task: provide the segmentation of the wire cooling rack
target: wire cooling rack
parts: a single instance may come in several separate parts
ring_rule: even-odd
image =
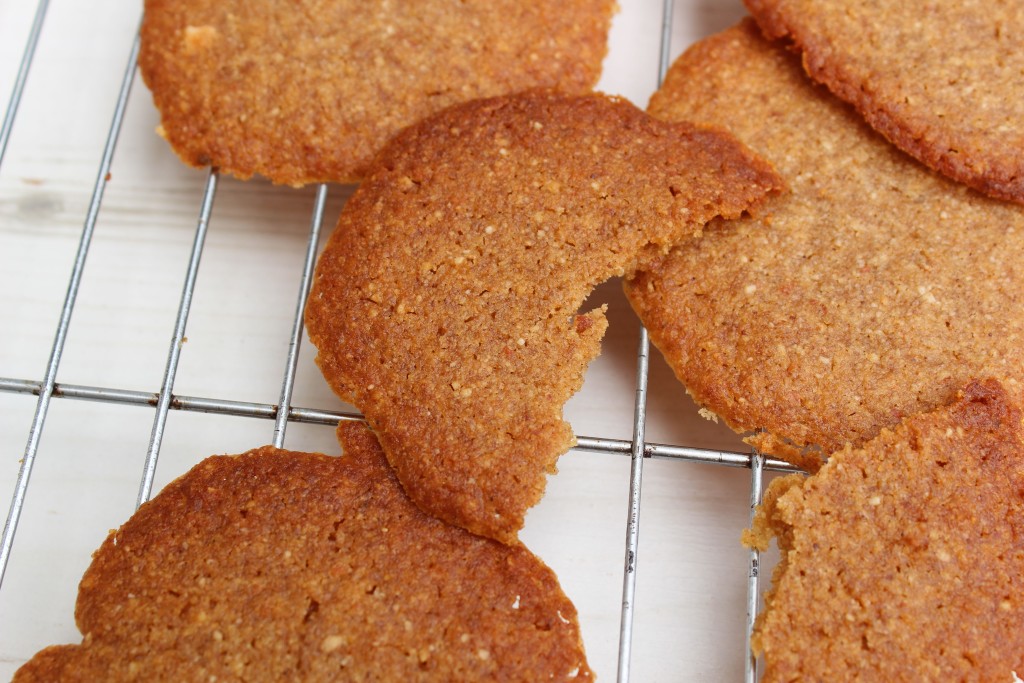
[[[24,151],[19,157],[18,177],[0,185],[6,195],[2,220],[7,223],[0,236],[16,235],[3,242],[3,268],[23,261],[34,274],[34,258],[48,262],[46,271],[33,278],[39,282],[18,284],[16,275],[4,280],[5,300],[15,312],[0,311],[6,323],[6,338],[18,338],[25,320],[37,315],[49,323],[51,319],[36,309],[44,304],[56,309],[55,333],[39,380],[0,376],[0,396],[11,402],[0,405],[8,420],[0,434],[5,455],[11,464],[18,459],[7,475],[13,489],[0,547],[0,627],[19,637],[0,636],[0,642],[18,641],[0,653],[0,662],[9,674],[40,647],[55,642],[77,642],[71,619],[74,589],[85,562],[81,547],[96,547],[107,529],[88,520],[88,531],[74,528],[77,515],[74,503],[62,506],[58,500],[70,491],[97,490],[95,496],[104,497],[117,486],[120,492],[131,484],[135,507],[147,500],[165,483],[205,455],[224,450],[216,437],[232,428],[196,428],[203,449],[169,465],[160,461],[161,453],[182,452],[183,446],[167,445],[175,428],[184,435],[179,441],[187,442],[192,426],[171,424],[172,412],[210,415],[237,421],[245,417],[247,444],[237,450],[260,445],[263,440],[251,441],[251,420],[273,421],[272,444],[283,448],[290,424],[332,426],[339,421],[361,419],[353,410],[347,410],[317,387],[309,395],[326,408],[304,408],[294,404],[297,388],[316,382],[315,370],[309,370],[310,349],[303,353],[303,309],[327,215],[334,214],[350,190],[323,185],[306,191],[273,188],[259,182],[246,184],[220,178],[215,170],[208,171],[200,187],[195,188],[195,172],[173,166],[174,177],[188,178],[189,193],[168,184],[160,176],[170,155],[160,141],[133,142],[130,154],[149,165],[124,164],[142,177],[128,179],[126,190],[113,203],[104,203],[115,174],[121,174],[114,155],[125,131],[130,105],[143,108],[143,119],[154,116],[145,104],[133,100],[136,87],[137,27],[122,20],[118,24],[129,46],[119,80],[110,78],[106,88],[115,105],[102,147],[98,149],[99,165],[87,199],[83,197],[84,221],[81,221],[74,253],[65,257],[66,265],[53,263],[61,259],[47,252],[54,238],[46,222],[62,209],[46,203],[57,195],[36,189],[55,184],[66,193],[74,194],[74,183],[62,176],[67,166],[52,160],[67,152],[59,145],[33,155]],[[620,559],[613,568],[600,565],[600,574],[621,576],[621,591],[611,595],[605,579],[597,593],[602,606],[596,611],[579,605],[589,658],[601,676],[607,680],[614,669],[618,680],[679,680],[697,676],[706,680],[723,680],[722,673],[734,676],[740,672],[749,683],[757,679],[757,662],[749,656],[749,633],[759,604],[759,555],[753,551],[745,558],[746,587],[733,587],[724,592],[744,596],[745,620],[734,625],[739,638],[710,647],[695,640],[685,658],[706,657],[726,664],[702,666],[699,663],[682,673],[672,665],[676,653],[663,646],[645,649],[634,646],[657,639],[657,634],[675,624],[686,623],[683,639],[692,639],[687,633],[700,632],[703,616],[675,612],[645,621],[638,606],[638,584],[644,585],[646,572],[659,562],[639,539],[646,508],[641,506],[645,462],[672,462],[673,477],[688,477],[690,472],[681,472],[685,462],[725,466],[748,471],[749,509],[744,500],[745,515],[759,501],[765,470],[790,470],[784,463],[741,450],[654,443],[648,440],[651,365],[661,359],[652,359],[646,332],[634,320],[628,331],[636,348],[631,382],[618,379],[616,392],[631,384],[632,417],[628,436],[578,436],[576,452],[587,452],[572,461],[584,475],[608,463],[598,464],[593,454],[629,456],[628,475],[616,466],[615,487],[628,487],[618,499],[625,499],[626,520],[613,534],[617,536]],[[293,308],[288,315],[275,315],[274,325],[290,329],[274,367],[261,366],[253,372],[272,381],[279,387],[274,401],[256,401],[228,398],[232,390],[201,396],[178,389],[184,351],[189,347],[190,316],[197,293],[219,288],[244,292],[247,285],[237,286],[236,280],[254,274],[232,270],[222,279],[200,288],[200,263],[225,251],[225,244],[234,250],[226,260],[245,261],[247,237],[244,230],[223,238],[210,248],[212,226],[218,222],[214,216],[214,201],[227,192],[229,210],[242,213],[234,221],[244,224],[249,219],[261,225],[280,221],[290,225],[279,238],[288,243],[289,257],[281,259],[280,270],[299,273],[297,290],[290,291]],[[129,371],[105,372],[103,367],[123,368],[117,357],[112,360],[98,350],[91,334],[76,340],[71,320],[88,315],[78,312],[81,298],[88,299],[87,261],[99,260],[106,274],[105,246],[93,246],[97,240],[105,244],[140,241],[139,231],[158,244],[172,234],[177,242],[169,251],[185,263],[183,284],[178,266],[170,268],[179,274],[173,285],[163,273],[163,267],[147,274],[145,265],[124,275],[123,281],[112,287],[118,301],[84,304],[87,308],[109,308],[115,311],[105,325],[97,322],[99,345],[115,345],[114,354],[133,355],[115,342],[133,327],[124,320],[156,316],[171,327],[171,338],[161,354],[141,354],[150,369],[158,362],[161,374],[150,373],[154,384],[142,390],[124,387],[139,385]],[[54,78],[49,62],[33,67],[48,25],[69,12],[68,5],[56,0],[41,0],[27,24],[23,55],[12,78],[12,95],[0,129],[0,164],[3,164],[9,143],[15,142],[16,117],[35,79]],[[50,469],[69,470],[64,477],[41,473],[40,480],[30,485],[36,467],[47,468],[46,457],[55,463],[75,461],[81,451],[99,454],[82,459],[103,463],[103,454],[122,440],[121,433],[137,432],[140,418],[149,423],[148,443],[127,446],[132,462],[126,475],[123,467],[108,465],[53,465]],[[680,32],[673,18],[674,5],[684,5],[691,21],[701,19],[715,4],[664,1],[657,7],[661,46],[657,58],[659,82],[673,53],[673,35]],[[556,536],[545,545],[551,523],[565,514],[562,506],[551,509],[534,525],[532,512],[523,539],[537,551],[538,543],[549,550],[539,552],[550,564],[555,548],[566,539]],[[194,205],[193,232],[187,246],[181,242],[182,231],[153,221],[152,214],[172,206]],[[133,406],[146,409],[133,412],[130,419],[119,411],[115,417],[108,413],[65,416],[54,399],[77,399],[91,406]],[[122,381],[73,383],[57,380],[64,377],[64,361],[71,354],[83,374]],[[6,374],[8,364],[18,369],[21,347],[0,347],[0,375]],[[230,318],[222,310],[207,314],[214,337],[233,337],[227,326],[216,324],[220,317]],[[599,411],[585,398],[593,379],[589,373],[576,414],[590,415]],[[580,561],[578,556],[559,556],[557,569],[565,586],[567,570]],[[108,526],[119,524],[126,517],[124,506],[99,517],[109,521]],[[617,655],[606,651],[613,628],[607,621],[617,615]],[[74,550],[59,547],[61,535],[53,528],[72,527],[64,536],[76,539]],[[115,42],[109,15],[97,19],[104,29],[104,42]],[[147,205],[147,185],[171,188],[162,190],[162,199]],[[35,610],[46,603],[41,596],[58,593],[64,598],[46,606],[41,620]],[[314,444],[329,443],[331,430],[321,427]],[[288,198],[261,205],[261,194],[288,195]],[[599,429],[606,416],[578,422]],[[161,170],[158,173],[138,169],[150,168],[149,159],[158,158]],[[662,511],[654,524],[675,519],[675,513]],[[549,484],[549,497],[558,498],[557,476]],[[735,498],[738,489],[733,479],[726,485],[727,494]],[[119,220],[146,226],[118,230]],[[29,132],[27,146],[46,146]],[[667,412],[693,410],[681,401]],[[581,572],[594,572],[594,562],[584,560]],[[110,421],[112,427],[89,429],[91,423]],[[731,528],[728,542],[734,544],[740,527]],[[80,432],[70,434],[60,421],[66,420]],[[584,538],[576,547],[591,548],[593,539]],[[62,298],[52,283],[67,283]],[[654,378],[666,375],[663,364],[656,367]],[[176,305],[165,295],[169,290],[178,293]],[[568,494],[569,505],[579,505],[576,493]],[[689,27],[698,36],[710,26]],[[605,635],[591,638],[587,629],[600,630]],[[694,543],[684,532],[678,544]],[[630,21],[629,8],[616,21]],[[286,278],[281,287],[293,287],[294,278]],[[134,290],[145,289],[132,306]],[[42,447],[54,431],[52,448]],[[134,131],[145,127],[132,122],[126,127]],[[87,92],[89,102],[105,99]],[[33,510],[32,500],[47,501]],[[717,618],[713,600],[706,605]],[[654,494],[672,503],[672,495]],[[0,165],[0,178],[8,175],[6,169]],[[578,579],[578,585],[587,585],[590,579]],[[108,239],[101,230],[109,228],[112,234]],[[23,517],[33,518],[22,528]],[[606,287],[603,295],[615,298]],[[117,329],[111,329],[110,320],[116,321]],[[657,0],[648,0],[645,4],[658,5]],[[640,614],[640,623],[635,627],[635,617]],[[264,209],[273,215],[259,216]],[[9,566],[22,568],[8,573]],[[597,390],[608,392],[603,383]],[[49,297],[40,294],[48,287]],[[710,567],[714,576],[720,568]],[[593,627],[587,621],[593,613]],[[725,620],[731,621],[735,608]],[[729,562],[737,564],[735,554]],[[154,290],[159,296],[145,294]],[[626,547],[622,547],[622,531]]]

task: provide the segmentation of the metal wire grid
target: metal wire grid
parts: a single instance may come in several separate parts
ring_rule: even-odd
[[[0,377],[0,391],[36,395],[38,399],[0,543],[0,590],[6,571],[51,399],[60,398],[154,407],[155,414],[137,499],[137,507],[150,498],[168,413],[171,409],[275,420],[273,446],[283,447],[288,422],[334,425],[343,420],[361,420],[360,414],[291,406],[303,322],[304,306],[310,289],[329,186],[317,187],[279,402],[275,405],[173,394],[179,358],[219,179],[217,169],[209,170],[199,208],[196,229],[160,390],[149,392],[59,383],[55,382],[84,270],[136,70],[140,41],[137,32],[127,62],[72,269],[51,352],[42,381]],[[638,573],[640,516],[643,466],[645,458],[662,458],[751,469],[750,494],[751,514],[761,498],[763,471],[797,471],[787,463],[754,453],[740,453],[645,442],[648,366],[650,346],[646,330],[641,326],[637,351],[635,403],[632,440],[577,436],[578,449],[631,456],[617,676],[619,682],[629,681],[633,631],[634,598]],[[4,156],[50,2],[39,0],[0,132],[0,166]],[[745,682],[757,681],[757,662],[750,652],[750,636],[758,608],[759,588],[759,553],[751,549],[748,568],[745,668]],[[669,64],[673,0],[663,0],[659,84]]]

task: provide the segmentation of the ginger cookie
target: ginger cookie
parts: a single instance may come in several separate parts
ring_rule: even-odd
[[[902,417],[947,403],[971,377],[994,376],[1019,387],[1024,365],[1024,208],[985,197],[935,174],[892,147],[848,107],[805,78],[796,57],[765,40],[751,20],[691,47],[673,66],[662,89],[651,100],[649,111],[668,120],[683,119],[723,126],[775,165],[791,191],[767,202],[759,216],[722,225],[649,265],[627,283],[627,294],[658,347],[695,400],[739,432],[763,431],[751,441],[764,451],[814,470],[820,453],[862,443]]]
[[[983,2],[946,0],[926,4],[885,0],[846,0],[824,3],[811,0],[744,0],[766,34],[772,38],[786,37],[802,54],[807,74],[856,107],[871,125],[899,147],[935,170],[994,197],[1024,203],[1024,50],[1020,47],[1024,28],[1024,5],[1017,0]]]
[[[563,594],[552,571],[523,547],[510,547],[468,533],[423,514],[405,496],[368,428],[351,422],[338,428],[345,453],[341,458],[261,448],[242,455],[208,458],[164,490],[103,542],[80,585],[75,617],[84,642],[45,648],[19,670],[14,681],[330,681],[343,680],[416,681],[491,680],[496,681],[589,680],[592,676],[585,659],[573,605]]]
[[[953,404],[909,418],[856,450],[848,448],[831,456],[827,465],[809,479],[797,474],[773,481],[745,541],[765,549],[771,536],[776,536],[782,556],[755,630],[754,649],[764,655],[764,681],[1012,681],[1011,671],[1024,672],[1024,527],[1024,435],[1019,407],[998,382],[971,382]]]
[[[350,182],[360,179],[373,155],[396,131],[440,109],[471,99],[543,86],[581,93],[596,84],[607,49],[607,36],[615,0],[568,0],[564,2],[520,2],[512,0],[421,0],[395,3],[388,0],[273,0],[255,3],[239,0],[146,0],[139,65],[161,116],[161,133],[185,163],[199,167],[212,165],[243,180],[257,174],[293,187],[314,182]]]
[[[401,132],[380,155],[368,177],[349,200],[318,264],[305,320],[310,339],[319,351],[317,361],[333,390],[363,411],[411,498],[427,512],[479,534],[512,542],[528,508],[537,502],[558,456],[576,443],[570,425],[561,419],[562,404],[581,386],[585,367],[596,355],[607,323],[602,310],[577,313],[592,288],[609,277],[625,275],[682,239],[691,239],[715,216],[735,217],[779,183],[771,169],[724,133],[655,120],[625,101],[599,95],[569,96],[537,91],[478,101],[452,108]]]

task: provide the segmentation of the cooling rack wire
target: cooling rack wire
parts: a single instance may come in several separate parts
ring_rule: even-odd
[[[37,398],[14,485],[0,547],[0,592],[12,554],[19,551],[17,531],[27,499],[35,493],[29,483],[54,399],[74,399],[97,403],[131,405],[152,410],[153,420],[136,499],[136,507],[153,495],[158,462],[171,410],[268,420],[274,423],[272,444],[283,448],[289,423],[333,425],[342,420],[360,420],[358,413],[334,409],[305,408],[293,405],[303,330],[302,318],[322,231],[330,188],[322,184],[315,190],[297,295],[277,403],[266,403],[176,394],[175,384],[207,236],[221,179],[215,169],[208,170],[199,200],[192,243],[159,388],[155,392],[57,381],[97,224],[136,75],[139,40],[136,33],[117,91],[115,105],[70,271],[51,350],[41,379],[0,378],[0,393]],[[793,471],[786,463],[751,453],[648,442],[646,438],[650,346],[645,329],[639,327],[635,367],[635,392],[631,439],[578,435],[576,450],[630,456],[616,679],[630,681],[634,639],[645,637],[634,629],[635,595],[644,570],[643,548],[640,542],[642,481],[645,460],[657,459],[749,469],[750,510],[760,501],[764,471]],[[0,172],[47,17],[50,0],[40,0],[35,10],[0,132]],[[759,583],[759,555],[751,550],[747,566],[745,650],[733,653],[744,660],[744,680],[751,683],[757,679],[757,661],[749,655],[750,631],[758,609]],[[673,0],[662,1],[658,83],[663,77],[671,56]],[[19,444],[4,443],[4,455],[11,456]],[[18,653],[23,661],[33,652]]]

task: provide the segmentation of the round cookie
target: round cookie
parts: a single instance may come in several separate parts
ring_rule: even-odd
[[[255,3],[238,0],[146,0],[139,65],[161,116],[161,133],[185,163],[200,167],[210,165],[243,179],[259,174],[275,182],[295,186],[315,182],[350,182],[360,179],[373,155],[395,131],[454,103],[536,87],[554,87],[570,92],[585,92],[598,81],[615,0],[568,0],[564,2],[519,2],[515,0],[418,0],[409,3],[386,0],[272,0]]]
[[[768,37],[788,37],[803,54],[803,65],[812,78],[828,86],[835,94],[854,105],[871,125],[899,147],[932,168],[992,196],[1024,204],[1024,51],[1020,47],[1024,24],[1024,5],[1018,0],[942,0],[923,4],[896,0],[844,0],[824,3],[813,0],[744,0]]]
[[[833,454],[820,472],[806,480],[800,475],[774,480],[745,540],[764,549],[773,534],[782,553],[755,632],[754,649],[764,654],[764,681],[1012,681],[1011,671],[1024,672],[1024,536],[1024,435],[1019,404],[996,381],[972,382],[952,405],[910,418],[856,450],[849,449]]]
[[[538,501],[558,455],[576,443],[571,427],[561,419],[562,404],[580,387],[587,363],[596,355],[607,323],[601,310],[577,314],[590,290],[605,279],[627,273],[678,241],[700,233],[705,223],[717,215],[737,216],[778,184],[772,170],[724,133],[657,121],[623,100],[594,95],[571,97],[545,91],[472,102],[450,109],[402,132],[379,156],[369,176],[349,200],[318,264],[305,319],[310,339],[319,351],[317,362],[334,391],[363,411],[411,498],[427,512],[477,533],[508,542],[514,540],[528,508]]]
[[[682,245],[628,282],[626,292],[657,345],[695,400],[741,432],[762,431],[751,441],[763,450],[814,470],[820,449],[830,453],[849,442],[858,445],[905,416],[946,403],[973,376],[994,376],[1018,386],[1024,374],[1024,208],[980,195],[927,170],[884,141],[848,107],[805,78],[795,57],[765,40],[751,20],[696,45],[678,60],[648,108],[656,116],[722,125],[774,164],[791,191],[771,200],[756,219],[742,219],[706,231],[703,239]]]
[[[584,656],[574,607],[562,592],[552,571],[523,547],[510,547],[472,535],[421,513],[403,494],[370,430],[352,422],[339,427],[344,457],[288,452],[265,447],[237,456],[210,457],[167,487],[103,542],[80,585],[75,618],[84,639],[80,645],[53,646],[40,652],[17,672],[13,681],[319,681],[589,680],[592,676]]]

